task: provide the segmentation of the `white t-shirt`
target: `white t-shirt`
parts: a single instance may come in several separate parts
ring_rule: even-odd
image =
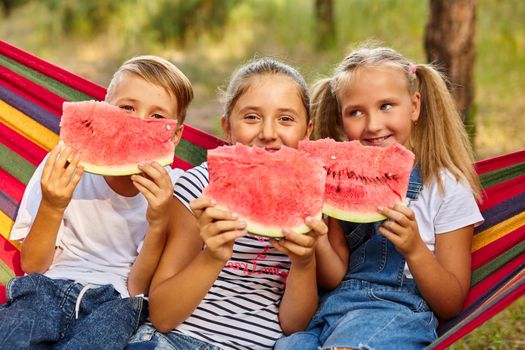
[[[171,332],[179,332],[226,349],[272,349],[275,342],[282,334],[278,316],[279,305],[284,291],[286,278],[290,268],[289,258],[272,247],[267,238],[248,235],[235,240],[232,257],[226,264],[213,285],[191,316]],[[175,195],[189,208],[190,201],[201,196],[203,188],[208,184],[208,176],[207,163],[203,164],[188,171],[180,177],[175,186]]]
[[[51,278],[73,280],[83,284],[94,284],[99,285],[112,284],[122,297],[128,297],[127,280],[130,269],[138,254],[148,228],[148,224],[145,216],[148,204],[142,193],[132,197],[124,197],[114,192],[106,182],[103,176],[84,173],[73,194],[73,198],[65,211],[57,236],[55,253],[53,261],[45,275]],[[10,240],[23,240],[28,234],[39,207],[42,195],[40,180],[47,156],[34,173],[27,186],[10,236]],[[182,174],[183,170],[167,168],[173,183]]]
[[[437,235],[455,230],[466,226],[473,225],[478,226],[483,222],[483,218],[477,205],[474,197],[470,189],[466,184],[456,181],[452,174],[445,170],[441,174],[441,178],[443,182],[444,194],[440,192],[436,180],[429,185],[425,185],[416,200],[409,200],[409,207],[414,211],[420,234],[427,247],[434,253],[435,249],[435,235]],[[412,277],[407,265],[405,264],[405,276]]]

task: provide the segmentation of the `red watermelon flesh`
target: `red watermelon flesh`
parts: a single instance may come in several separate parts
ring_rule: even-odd
[[[320,161],[292,148],[284,147],[275,152],[269,152],[262,148],[247,146],[239,144],[232,146],[222,146],[208,152],[209,184],[203,194],[214,199],[218,206],[226,208],[235,213],[248,224],[247,231],[255,234],[272,237],[283,237],[282,229],[288,228],[298,233],[305,233],[310,230],[304,221],[306,217],[320,218],[322,214],[324,190],[326,173]]]
[[[162,165],[170,164],[173,160],[175,146],[172,140],[178,121],[169,119],[152,119],[144,120],[134,116],[113,105],[104,102],[92,101],[84,101],[82,102],[64,102],[63,107],[63,113],[60,125],[60,140],[67,146],[80,153],[81,164],[87,172],[105,175],[127,175],[141,172],[137,166],[140,162],[149,161],[156,161]]]
[[[347,221],[358,222],[373,222],[386,219],[377,210],[378,206],[389,207],[404,200],[406,195],[411,171],[414,163],[415,155],[400,144],[384,147],[364,146],[358,141],[337,142],[331,139],[323,139],[315,141],[302,141],[299,145],[299,149],[322,161],[327,172],[325,199],[323,212],[332,217]]]

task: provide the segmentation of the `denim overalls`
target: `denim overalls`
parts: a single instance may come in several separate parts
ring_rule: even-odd
[[[420,296],[414,281],[404,276],[405,259],[397,251],[392,243],[376,230],[383,222],[360,224],[341,222],[345,233],[345,237],[351,253],[348,271],[339,286],[321,297],[319,307],[306,331],[296,333],[278,340],[275,349],[329,349],[333,347],[347,347],[357,349],[421,349],[436,338],[435,330],[438,322],[426,303]],[[412,171],[407,196],[409,203],[416,200],[423,186],[419,170],[416,166]]]

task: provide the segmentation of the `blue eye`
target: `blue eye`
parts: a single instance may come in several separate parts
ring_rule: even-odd
[[[389,110],[393,108],[393,105],[388,103],[381,105],[381,110]]]
[[[353,110],[349,112],[348,115],[352,117],[358,117],[364,114],[359,110]]]

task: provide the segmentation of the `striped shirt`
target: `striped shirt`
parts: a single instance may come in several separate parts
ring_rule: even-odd
[[[290,262],[288,257],[274,249],[267,238],[250,235],[236,239],[232,256],[207,294],[190,317],[174,330],[225,349],[271,349],[276,341],[282,334],[278,316],[279,305],[284,291],[285,283],[290,267]],[[208,183],[208,164],[204,163],[182,174],[175,186],[175,195],[189,208],[190,201],[201,196],[203,190]]]

